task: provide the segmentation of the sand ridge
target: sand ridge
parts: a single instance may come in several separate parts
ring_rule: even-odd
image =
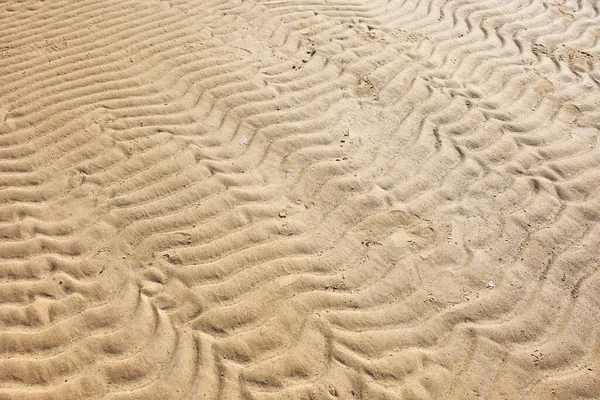
[[[592,0],[259,1],[9,0],[0,4],[0,399],[309,399],[409,399],[448,398],[572,399],[600,397],[600,11]]]

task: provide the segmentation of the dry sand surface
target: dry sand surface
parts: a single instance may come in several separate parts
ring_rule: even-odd
[[[0,0],[0,399],[600,399],[600,3],[587,0]]]

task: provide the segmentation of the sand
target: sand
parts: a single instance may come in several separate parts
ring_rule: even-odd
[[[595,0],[285,0],[0,0],[0,399],[600,399],[600,8]]]

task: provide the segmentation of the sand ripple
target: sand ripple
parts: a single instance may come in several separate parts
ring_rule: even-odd
[[[365,1],[159,0],[0,1],[0,399],[336,399],[505,398],[509,399],[600,398],[600,15],[597,1],[483,0]]]

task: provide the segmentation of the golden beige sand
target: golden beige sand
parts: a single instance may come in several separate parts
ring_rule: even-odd
[[[596,0],[202,0],[2,0],[0,8],[0,399],[600,399],[600,6]]]

